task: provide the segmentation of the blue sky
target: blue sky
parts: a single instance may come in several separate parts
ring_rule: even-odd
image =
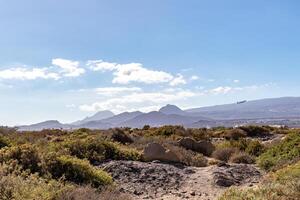
[[[11,1],[0,0],[0,124],[11,125],[32,123],[49,119],[57,119],[63,122],[70,122],[92,114],[99,110],[109,109],[117,113],[125,111],[140,110],[144,111],[155,110],[168,103],[176,104],[183,108],[188,108],[234,102],[245,99],[254,99],[285,96],[300,96],[300,37],[300,2],[295,0],[278,1],[274,0],[254,0],[250,1],[234,0],[191,0],[187,1],[171,0],[84,0],[42,0]]]

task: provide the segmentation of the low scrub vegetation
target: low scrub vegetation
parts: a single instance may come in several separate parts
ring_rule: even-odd
[[[294,188],[299,186],[299,182],[291,181],[293,176],[299,180],[300,138],[298,130],[284,129],[278,129],[270,127],[261,127],[251,126],[235,128],[227,128],[221,127],[210,129],[186,129],[181,126],[165,126],[157,128],[146,126],[142,129],[121,128],[101,131],[97,130],[81,129],[69,131],[61,130],[45,130],[37,132],[21,132],[5,127],[0,128],[0,199],[7,200],[27,200],[31,199],[48,200],[81,200],[122,199],[126,200],[130,198],[116,189],[111,176],[99,167],[104,162],[112,160],[120,160],[143,161],[143,149],[151,142],[159,143],[178,157],[181,164],[189,166],[203,167],[209,164],[217,164],[221,162],[240,163],[252,164],[257,163],[262,169],[275,171],[268,178],[269,182],[262,185],[260,189],[244,191],[245,198],[249,194],[259,197],[265,192],[275,192],[281,189],[285,192],[290,192],[290,196],[297,195]],[[214,153],[205,156],[198,152],[187,149],[179,145],[178,141],[186,136],[196,141],[205,141],[215,148]],[[286,135],[284,140],[272,145],[264,145],[263,139],[278,133]],[[239,192],[233,189],[224,194],[223,199],[238,199]]]
[[[226,162],[228,162],[232,155],[234,155],[238,150],[235,148],[231,148],[227,147],[229,148],[225,148],[217,149],[217,150],[213,152],[212,157],[213,155],[213,158]]]
[[[238,152],[234,153],[233,155],[231,155],[229,160],[231,161],[229,162],[236,163],[251,164],[253,164],[255,161],[253,157],[248,154],[244,152]]]
[[[270,170],[281,166],[294,160],[296,160],[300,158],[300,133],[298,132],[293,132],[289,134],[288,134],[285,139],[281,142],[271,147],[264,153],[258,158],[258,162],[259,166],[266,170]]]
[[[52,155],[46,162],[46,171],[50,173],[53,178],[58,179],[62,178],[69,181],[79,184],[86,184],[91,185],[95,187],[99,187],[104,185],[108,185],[112,184],[112,179],[109,174],[100,169],[96,169],[96,168],[90,165],[88,161],[79,159],[74,157],[70,156],[63,155],[63,156]]]
[[[239,199],[248,200],[254,200],[252,199],[263,200],[267,199],[270,200],[295,200],[299,199],[300,195],[300,162],[286,167],[282,169],[270,174],[264,182],[260,184],[257,188],[245,189],[236,188],[232,188],[225,192],[218,200],[241,200]]]

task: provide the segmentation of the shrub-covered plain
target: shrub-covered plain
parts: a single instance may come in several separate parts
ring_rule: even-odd
[[[180,126],[165,126],[157,128],[146,126],[142,129],[120,128],[119,129],[99,130],[80,129],[76,130],[45,130],[37,132],[19,132],[14,129],[0,127],[0,199],[7,200],[35,199],[44,200],[71,200],[131,199],[115,189],[116,185],[109,174],[99,167],[101,163],[113,160],[127,160],[144,162],[143,155],[143,149],[151,142],[159,143],[178,157],[181,164],[190,166],[201,167],[222,162],[235,163],[255,164],[268,173],[266,180],[257,189],[246,189],[241,192],[237,189],[233,188],[226,192],[220,199],[229,199],[294,199],[299,196],[300,180],[300,132],[296,129],[249,126],[234,128],[219,127],[215,128],[187,129]],[[184,148],[178,144],[179,139],[189,137],[196,141],[204,141],[211,142],[216,149],[211,156],[207,157],[200,153]],[[283,135],[285,139],[266,145],[264,142],[265,138],[277,136],[279,134]],[[272,194],[271,198],[266,198],[266,194]]]

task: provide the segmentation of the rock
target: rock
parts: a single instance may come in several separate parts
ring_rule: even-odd
[[[215,180],[215,184],[219,186],[225,187],[229,187],[236,184],[235,183],[235,182],[233,178],[225,176],[220,176],[222,175],[218,176]]]
[[[256,167],[252,165],[242,164],[235,164],[229,166],[229,165],[216,168],[213,174],[214,183],[219,186],[224,187],[229,187],[235,185],[237,186],[246,184],[254,182],[256,182],[260,179],[261,175],[261,173]]]
[[[156,160],[168,162],[178,162],[180,161],[177,155],[173,152],[169,150],[168,150],[161,145],[157,143],[150,143],[145,147],[143,155],[144,155],[144,159],[147,161],[151,161]]]
[[[212,143],[208,141],[200,141],[198,142],[191,138],[187,137],[185,138],[183,138],[178,142],[180,146],[181,146],[187,149],[197,152],[201,153],[207,156],[211,155],[215,148],[214,147]]]

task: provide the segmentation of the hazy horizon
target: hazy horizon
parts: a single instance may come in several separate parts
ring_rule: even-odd
[[[52,119],[67,123],[78,120],[102,110],[110,110],[116,113],[138,110],[146,112],[156,110],[167,104],[174,104],[183,109],[232,103],[239,101],[290,96],[300,96],[299,64],[300,40],[300,17],[299,12],[300,2],[294,0],[265,2],[258,1],[244,2],[231,0],[227,1],[202,1],[192,0],[188,2],[168,0],[164,1],[154,0],[150,2],[134,0],[123,1],[111,0],[64,1],[50,0],[8,1],[0,0],[0,25],[3,30],[0,34],[0,125],[13,125],[30,124]]]

